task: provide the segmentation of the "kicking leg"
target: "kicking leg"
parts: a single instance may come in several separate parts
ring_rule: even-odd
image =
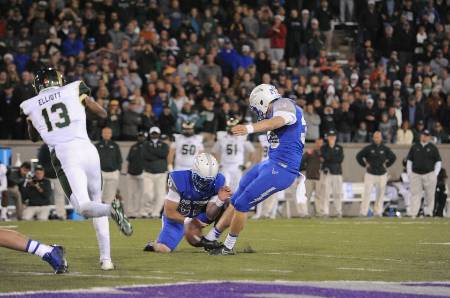
[[[207,240],[211,241],[218,240],[222,232],[230,226],[231,222],[234,212],[234,207],[230,204],[227,209],[224,213],[215,227],[213,227],[205,237]],[[262,164],[258,164],[253,167],[244,175],[240,181],[239,186],[237,190],[232,197],[236,197],[240,196],[245,189],[258,175],[259,169]]]
[[[231,222],[230,231],[224,243],[224,246],[211,251],[210,254],[215,255],[220,255],[234,254],[233,250],[238,236],[244,227],[247,219],[247,213],[250,208],[260,203],[276,192],[283,190],[290,186],[296,178],[294,174],[287,172],[276,164],[268,163],[262,166],[256,178],[237,196],[233,196],[231,203],[234,207],[234,212]]]

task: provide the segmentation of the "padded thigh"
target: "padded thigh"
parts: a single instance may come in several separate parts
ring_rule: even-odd
[[[285,169],[274,162],[270,162],[270,161],[259,165],[256,176],[252,172],[251,182],[243,188],[234,196],[232,198],[231,202],[235,209],[242,212],[248,212],[250,208],[260,203],[275,193],[283,190],[289,187],[293,183],[297,176],[294,174],[289,172]]]

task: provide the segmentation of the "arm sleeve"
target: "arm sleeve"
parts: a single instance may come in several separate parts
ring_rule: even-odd
[[[340,147],[339,154],[339,155],[336,160],[337,163],[342,163],[344,159],[344,151],[342,147]]]
[[[407,162],[406,167],[408,176],[409,175],[411,175],[412,171],[412,161],[408,159]]]
[[[276,116],[282,117],[285,121],[285,125],[290,125],[294,124],[297,120],[296,115],[296,111],[294,103],[290,100],[286,98],[282,98],[274,102],[273,109],[274,113],[273,114],[274,118]]]
[[[173,202],[179,203],[181,199],[181,198],[178,192],[174,191],[174,190],[169,188],[168,192],[166,196],[166,199]]]
[[[435,163],[434,168],[434,173],[436,176],[437,177],[440,171],[442,166],[442,162],[440,161],[439,161]]]

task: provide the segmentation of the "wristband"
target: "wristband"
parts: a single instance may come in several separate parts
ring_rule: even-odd
[[[254,128],[252,124],[249,124],[245,126],[248,134],[252,134],[254,132]]]
[[[167,166],[169,172],[173,171],[173,165],[171,164],[169,164],[168,167]]]
[[[219,208],[223,206],[225,202],[219,199],[217,199],[215,203],[218,208],[219,206]]]
[[[184,225],[189,224],[192,220],[192,218],[186,217],[184,220]]]

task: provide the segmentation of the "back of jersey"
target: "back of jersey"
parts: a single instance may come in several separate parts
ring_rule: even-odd
[[[89,140],[86,129],[86,117],[85,108],[81,102],[80,95],[82,86],[89,90],[85,84],[80,80],[59,88],[49,88],[40,92],[38,95],[24,102],[20,106],[23,111],[31,120],[33,125],[37,130],[45,143],[52,147],[62,143],[65,143],[76,140]]]

